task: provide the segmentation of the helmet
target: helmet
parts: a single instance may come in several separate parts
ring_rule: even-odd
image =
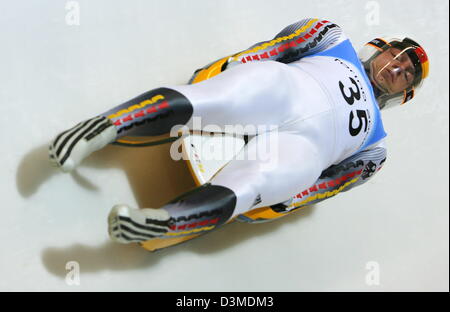
[[[359,57],[370,80],[374,89],[375,96],[381,109],[387,107],[402,105],[413,98],[421,86],[424,79],[428,76],[429,70],[429,63],[427,55],[422,47],[416,42],[409,38],[399,39],[391,37],[384,37],[382,38],[377,38],[367,43],[359,52]]]

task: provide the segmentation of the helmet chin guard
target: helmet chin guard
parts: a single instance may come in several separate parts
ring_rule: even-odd
[[[416,42],[409,38],[400,39],[393,37],[379,37],[367,43],[359,52],[359,57],[369,78],[374,88],[376,98],[381,109],[405,104],[413,98],[421,87],[424,80],[429,75],[429,63],[427,55],[423,48]],[[380,84],[378,80],[390,81],[390,77],[394,75],[393,72],[397,73],[400,72],[405,75],[405,80],[409,84],[401,90],[392,91],[387,87]],[[393,53],[390,51],[395,51],[390,58],[376,74],[374,68],[375,60],[379,63],[383,56],[378,58],[381,54]],[[405,70],[402,66],[395,64],[406,58],[411,70]]]

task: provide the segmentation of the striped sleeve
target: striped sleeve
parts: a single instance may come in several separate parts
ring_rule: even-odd
[[[315,18],[309,18],[290,25],[285,28],[275,36],[272,40],[266,41],[253,45],[248,49],[233,55],[229,58],[227,67],[231,67],[237,64],[259,61],[272,60],[287,63],[293,62],[305,56],[317,53],[326,50],[336,44],[341,42],[345,39],[342,29],[337,25],[329,21]]]
[[[383,142],[374,147],[360,152],[348,158],[336,165],[330,167],[323,171],[320,177],[316,183],[307,189],[300,192],[287,203],[280,204],[270,207],[275,211],[279,213],[289,212],[303,207],[315,204],[332,197],[342,192],[346,192],[369,181],[383,166],[386,160],[386,149]]]
[[[313,205],[363,184],[371,179],[383,166],[386,160],[386,150],[384,141],[380,141],[367,149],[356,154],[324,170],[318,180],[308,188],[303,190],[299,190],[299,193],[285,201],[271,206],[253,210],[248,213],[238,216],[238,220],[247,223],[258,223],[271,221],[290,214],[305,207]]]
[[[383,141],[375,146],[360,152],[337,165],[329,168],[323,172],[321,178],[324,179],[333,179],[343,174],[347,173],[345,169],[352,166],[349,164],[357,164],[359,169],[355,175],[358,179],[352,184],[342,190],[344,192],[363,184],[369,180],[380,170],[381,170],[387,158],[386,159],[387,152]]]

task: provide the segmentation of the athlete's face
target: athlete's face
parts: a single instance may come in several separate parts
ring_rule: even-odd
[[[391,94],[401,92],[412,85],[415,75],[415,70],[412,62],[406,52],[403,52],[399,49],[391,47],[375,58],[371,63],[371,73],[375,83],[383,90]]]

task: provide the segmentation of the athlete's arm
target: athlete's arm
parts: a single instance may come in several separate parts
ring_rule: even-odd
[[[329,181],[333,180],[337,182],[341,180],[344,182],[349,180],[350,178],[358,180],[341,190],[344,192],[365,183],[373,177],[383,166],[386,160],[386,156],[387,154],[384,139],[378,143],[348,158],[337,165],[329,168],[322,173],[320,179],[325,179]],[[352,177],[353,172],[357,173]],[[352,168],[356,169],[358,170],[352,170]]]
[[[344,34],[339,26],[329,21],[315,18],[308,18],[287,26],[271,40],[258,43],[243,51],[232,55],[228,61],[228,66],[232,66],[237,63],[244,63],[257,61],[272,60],[278,61],[284,63],[288,63],[296,61],[305,56],[320,52],[329,48],[335,44],[343,41]]]
[[[346,159],[340,163],[332,166],[323,171],[317,182],[307,190],[299,194],[303,194],[301,202],[312,204],[333,196],[341,192],[345,192],[365,183],[373,177],[383,166],[386,160],[386,149],[384,139],[376,144]],[[330,196],[317,196],[318,193],[329,195]],[[300,208],[301,204],[296,207],[290,207],[290,209]]]
[[[255,44],[247,49],[212,62],[201,68],[196,70],[188,83],[195,83],[207,79],[220,73],[227,69],[240,64],[270,60],[286,63],[294,62],[305,56],[324,51],[345,40],[346,38],[342,30],[338,25],[326,20],[314,18],[308,18],[287,26],[272,39]]]
[[[258,211],[258,209],[242,215],[238,216],[238,220],[249,223],[270,221],[286,215],[295,210],[314,204],[363,184],[372,178],[382,167],[386,159],[386,149],[384,141],[381,141],[376,144],[344,160],[338,164],[330,167],[323,171],[319,179],[310,187],[304,190],[299,190],[298,194],[287,201],[268,207],[268,211]]]

